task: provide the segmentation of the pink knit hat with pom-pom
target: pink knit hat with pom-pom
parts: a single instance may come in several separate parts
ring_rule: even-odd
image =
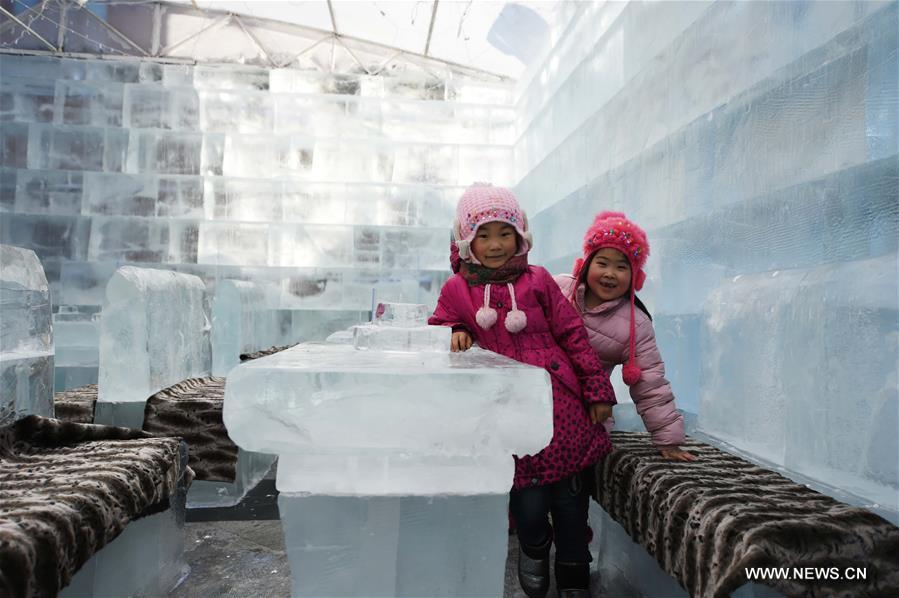
[[[461,259],[475,263],[479,263],[470,250],[470,244],[474,237],[479,226],[487,222],[497,221],[507,223],[514,227],[519,237],[519,245],[516,255],[523,255],[533,247],[533,238],[528,229],[527,216],[510,190],[502,187],[496,187],[486,183],[475,183],[466,189],[457,205],[457,213],[453,228],[454,239]]]
[[[639,381],[642,372],[636,363],[635,348],[635,292],[641,290],[646,278],[643,268],[649,255],[649,245],[645,232],[621,212],[604,211],[597,215],[593,223],[585,235],[583,245],[583,258],[578,258],[574,264],[573,275],[578,282],[584,274],[594,253],[602,248],[613,248],[623,253],[631,267],[632,281],[630,288],[630,317],[629,360],[623,367],[622,376],[625,384],[632,385]],[[572,289],[578,288],[576,283]]]
[[[526,214],[510,190],[502,187],[495,187],[488,183],[475,183],[466,189],[457,205],[457,214],[453,227],[453,242],[456,252],[451,248],[451,264],[454,258],[453,253],[461,260],[480,265],[470,246],[480,225],[490,222],[502,222],[511,225],[518,235],[518,246],[515,256],[525,255],[533,247],[533,238],[529,230]],[[511,309],[505,318],[504,325],[509,332],[518,333],[527,326],[526,312],[518,309],[514,288],[511,283],[507,283],[511,301]],[[476,321],[482,329],[489,329],[497,322],[498,315],[495,309],[490,306],[491,286],[488,282],[485,286],[483,306],[476,312]],[[453,265],[453,270],[457,271],[457,265]]]

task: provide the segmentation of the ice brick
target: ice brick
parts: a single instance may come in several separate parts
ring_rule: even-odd
[[[106,300],[102,313],[100,341],[99,402],[142,402],[155,392],[185,379],[209,374],[211,363],[208,322],[204,309],[205,284],[198,277],[169,271],[122,266],[107,283]]]
[[[33,414],[52,416],[54,347],[53,343],[49,286],[41,263],[33,251],[0,244],[0,363],[0,425],[7,424],[24,415]]]
[[[384,351],[429,351],[446,352],[450,344],[452,329],[442,326],[427,326],[427,318],[430,312],[426,305],[420,304],[392,303],[379,303],[375,310],[372,323],[353,326],[353,345],[356,349]]]
[[[192,508],[213,508],[234,506],[241,502],[246,493],[256,487],[270,469],[275,459],[274,455],[246,451],[239,448],[235,468],[235,478],[233,482],[223,482],[203,480],[196,480],[192,483],[187,496],[187,507]]]
[[[259,285],[247,281],[225,280],[217,283],[212,308],[212,374],[218,376],[225,376],[231,368],[240,363],[240,355],[268,348],[276,344],[278,337],[276,312],[269,307],[264,289]]]
[[[438,596],[502,596],[508,542],[506,512],[508,499],[505,493],[489,495],[422,497],[417,496],[371,497],[298,496],[280,493],[279,507],[290,564],[294,596],[401,596],[405,597]]]

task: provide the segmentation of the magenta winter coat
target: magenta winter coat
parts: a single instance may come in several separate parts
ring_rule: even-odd
[[[545,368],[550,374],[553,392],[553,436],[549,445],[534,456],[517,456],[513,488],[544,485],[563,479],[593,464],[612,449],[605,427],[590,422],[586,405],[595,402],[615,404],[614,392],[608,376],[590,346],[581,319],[563,295],[549,273],[541,267],[531,266],[513,284],[518,308],[526,313],[527,324],[524,330],[514,334],[505,329],[504,322],[510,309],[509,292],[504,284],[492,284],[490,304],[498,313],[496,324],[484,331],[475,321],[476,311],[483,305],[484,285],[470,286],[459,273],[451,277],[442,288],[435,312],[428,324],[451,326],[455,329],[464,328],[481,347],[534,366]]]
[[[640,380],[630,387],[630,394],[647,430],[651,433],[653,442],[657,447],[668,447],[680,445],[684,440],[684,424],[682,416],[676,409],[674,398],[669,382],[665,378],[664,364],[656,344],[652,322],[641,310],[637,309],[635,324],[636,363],[641,370]],[[611,373],[615,366],[627,362],[629,355],[630,303],[627,295],[616,301],[605,302],[589,310],[585,309],[584,299],[585,287],[581,283],[576,294],[576,307],[582,318],[591,344],[607,373]],[[570,296],[575,279],[569,275],[557,275],[555,279],[565,297]]]

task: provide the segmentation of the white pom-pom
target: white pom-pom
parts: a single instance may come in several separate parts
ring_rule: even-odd
[[[497,313],[495,309],[487,306],[482,306],[476,313],[476,321],[481,328],[486,330],[492,327],[497,322]]]
[[[460,258],[465,259],[469,259],[471,256],[469,249],[469,241],[465,240],[457,240],[456,243],[458,250]]]
[[[518,333],[526,327],[527,323],[526,315],[523,311],[515,309],[511,311],[506,315],[504,324],[507,330],[511,333]]]

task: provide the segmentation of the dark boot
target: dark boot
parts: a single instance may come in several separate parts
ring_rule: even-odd
[[[541,546],[527,546],[519,542],[518,568],[518,578],[522,589],[529,598],[544,598],[548,590],[550,577],[549,573],[549,555],[552,538],[548,538]]]
[[[589,588],[590,581],[589,576],[589,563],[575,563],[561,562],[557,560],[555,564],[556,585],[559,598],[591,598],[591,594]]]

